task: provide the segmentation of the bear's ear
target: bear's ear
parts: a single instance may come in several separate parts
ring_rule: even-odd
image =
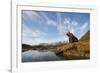
[[[65,34],[68,35],[68,32]]]
[[[68,36],[68,33],[65,34]]]
[[[67,34],[70,34],[70,32],[67,32]]]
[[[71,34],[69,30],[66,34],[68,36],[72,35]]]

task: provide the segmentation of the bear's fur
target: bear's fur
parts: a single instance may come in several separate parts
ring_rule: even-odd
[[[69,32],[66,34],[69,38],[69,43],[71,43],[78,42],[78,38],[73,35],[73,34]]]

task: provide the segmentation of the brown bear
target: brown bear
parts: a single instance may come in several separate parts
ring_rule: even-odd
[[[78,38],[73,35],[73,34],[69,32],[66,34],[69,38],[69,43],[71,43],[78,42]]]

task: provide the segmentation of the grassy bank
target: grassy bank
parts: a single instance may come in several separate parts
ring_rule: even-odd
[[[63,58],[68,60],[81,59],[89,59],[90,57],[90,40],[89,42],[90,36],[89,37],[90,33],[89,31],[83,36],[82,37],[78,42],[72,43],[67,43],[64,45],[63,45],[56,47],[53,51],[57,54],[55,55],[61,56],[65,57]]]

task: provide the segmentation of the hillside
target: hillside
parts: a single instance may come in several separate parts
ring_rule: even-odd
[[[90,41],[89,43],[90,36],[90,32],[89,31],[84,35],[83,35],[81,39],[77,42],[73,43],[67,43],[64,45],[59,46],[54,49],[54,51],[56,54],[56,55],[64,57],[64,59],[70,60],[81,59],[89,59],[90,57]]]
[[[89,41],[90,39],[90,31],[89,31],[83,36],[82,37],[80,40],[81,41]]]
[[[33,47],[27,44],[22,44],[22,48],[30,48]]]
[[[22,44],[22,52],[23,52],[27,51],[32,48],[32,46],[27,44]]]

